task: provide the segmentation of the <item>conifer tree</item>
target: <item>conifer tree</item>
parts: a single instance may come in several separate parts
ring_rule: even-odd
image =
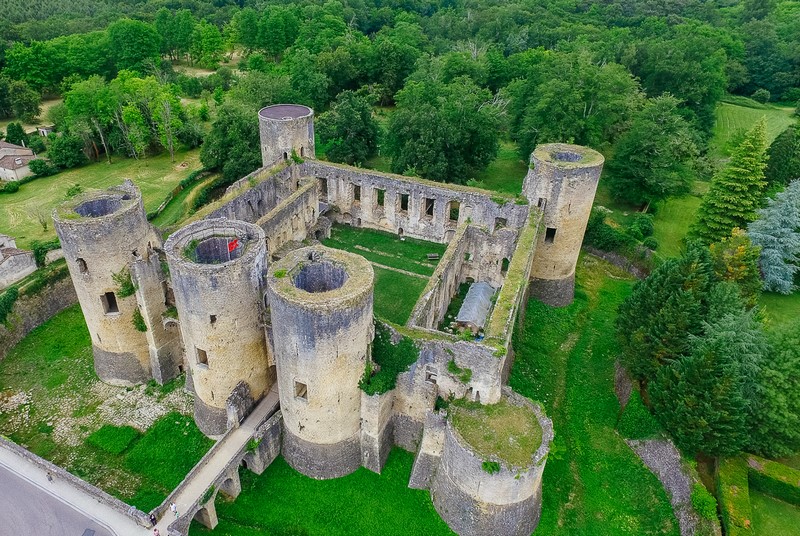
[[[767,154],[769,158],[765,173],[765,178],[770,186],[781,186],[786,185],[791,181],[800,178],[800,130],[795,126],[790,126],[781,133],[771,144]]]
[[[764,170],[766,166],[766,132],[765,121],[763,117],[752,129],[748,131],[740,145],[735,149],[728,164],[713,178],[708,192],[704,197],[698,212],[697,220],[691,230],[690,235],[708,245],[729,236],[735,227],[744,228],[757,217],[756,211],[760,207],[766,185],[764,178]]]
[[[759,262],[765,290],[786,294],[791,293],[794,289],[794,277],[800,268],[800,180],[795,180],[773,200],[769,200],[767,207],[759,211],[759,218],[748,226],[748,234],[753,244],[761,248]]]
[[[727,455],[739,452],[748,440],[750,415],[748,410],[756,393],[755,380],[768,347],[764,336],[752,312],[727,315],[715,323],[705,325],[705,335],[701,338],[694,338],[692,354],[660,369],[655,379],[650,385],[650,398],[656,416],[673,437],[680,448],[689,453],[701,452],[712,456]]]
[[[738,228],[734,228],[730,236],[718,242],[711,244],[709,248],[712,256],[715,275],[721,281],[728,281],[737,284],[742,299],[749,308],[756,305],[763,285],[761,279],[758,262],[759,258],[760,248],[753,245],[746,232]]]

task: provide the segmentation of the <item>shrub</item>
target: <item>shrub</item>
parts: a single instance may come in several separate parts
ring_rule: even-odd
[[[655,251],[658,247],[659,245],[658,240],[651,236],[646,238],[645,238],[642,243],[643,246],[649,249]]]
[[[81,185],[77,184],[71,184],[73,185],[69,186],[65,194],[66,199],[67,198],[71,198],[76,196],[83,192],[83,188]]]
[[[46,255],[48,252],[60,248],[60,243],[57,238],[49,241],[42,241],[34,240],[32,243],[32,248],[37,266],[41,267],[45,265]]]
[[[751,455],[748,459],[749,482],[751,487],[773,497],[791,504],[800,505],[800,471],[779,463]]]
[[[494,474],[500,472],[500,466],[499,462],[486,460],[482,462],[482,469],[486,472],[490,474]]]
[[[650,237],[654,232],[653,216],[649,214],[639,213],[635,215],[630,227],[630,230],[639,234],[643,237]]]
[[[33,160],[29,163],[29,167],[31,171],[38,177],[44,177],[53,175],[58,173],[58,169],[50,164],[47,160],[41,158]]]
[[[147,326],[141,313],[140,309],[137,307],[134,312],[132,318],[132,323],[136,330],[140,332],[147,332]]]
[[[16,193],[20,188],[20,184],[16,181],[10,181],[5,184],[2,190],[2,192],[7,193]]]
[[[631,439],[645,439],[657,436],[661,433],[661,427],[649,410],[643,403],[640,395],[637,390],[633,390],[630,398],[619,420],[617,427],[619,433],[624,437]]]
[[[15,287],[10,287],[0,295],[0,324],[5,324],[8,316],[11,312],[16,301],[19,295],[18,289]]]
[[[766,103],[771,100],[771,94],[767,89],[760,88],[753,93],[751,97],[754,100],[760,103]]]
[[[130,271],[126,268],[124,268],[117,273],[112,273],[112,280],[118,285],[117,294],[118,298],[123,298],[131,296],[134,294],[136,289],[133,283]]]
[[[630,248],[635,242],[632,237],[605,223],[605,213],[597,209],[593,209],[588,222],[584,240],[586,244],[601,250],[608,251],[622,251]]]
[[[359,383],[360,388],[369,395],[380,394],[387,392],[396,386],[397,375],[405,370],[419,358],[419,350],[412,339],[403,336],[397,344],[391,342],[392,335],[389,328],[382,323],[376,322],[372,354],[374,363],[378,365],[376,373],[372,368],[372,364],[368,362],[364,375]]]
[[[752,534],[751,527],[752,510],[749,498],[749,487],[747,469],[745,462],[741,457],[721,459],[719,465],[717,485],[723,526],[727,536],[740,536]]]
[[[716,500],[706,488],[700,483],[695,482],[693,486],[691,494],[691,502],[694,509],[701,518],[712,520],[717,518],[717,504]]]
[[[46,151],[46,146],[44,140],[41,136],[36,135],[29,137],[28,149],[29,148],[35,152],[33,153],[41,153]]]
[[[118,455],[127,450],[132,443],[140,436],[140,432],[130,426],[121,426],[105,425],[90,435],[86,440],[87,444],[106,452],[114,455]]]

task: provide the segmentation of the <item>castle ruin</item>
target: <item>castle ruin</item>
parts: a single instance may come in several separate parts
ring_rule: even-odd
[[[535,529],[541,506],[542,474],[553,431],[543,409],[505,386],[514,356],[510,337],[530,295],[552,305],[567,305],[573,300],[575,267],[604,159],[592,149],[566,144],[539,145],[533,153],[521,196],[509,196],[466,186],[439,183],[315,160],[313,111],[306,106],[283,104],[264,108],[258,113],[263,167],[229,187],[222,199],[198,211],[187,225],[163,240],[147,220],[139,191],[129,182],[103,192],[88,192],[59,206],[54,213],[56,228],[91,336],[97,374],[104,381],[122,386],[153,380],[163,383],[186,371],[186,386],[195,396],[195,422],[204,433],[214,438],[237,426],[275,385],[280,397],[280,452],[295,470],[317,479],[337,478],[362,467],[380,472],[394,444],[417,454],[409,486],[429,490],[436,510],[458,535],[528,535]],[[359,255],[325,247],[319,241],[329,237],[332,223],[370,228],[448,245],[404,327],[374,319],[374,276],[371,264]],[[420,355],[389,391],[368,395],[358,383],[374,369],[372,353],[376,327],[413,340]],[[460,285],[479,281],[498,291],[480,319],[482,338],[466,338],[437,329]],[[493,426],[495,417],[480,412],[491,405],[531,426],[516,452],[487,450],[470,426]],[[447,410],[436,410],[437,398],[455,400]]]

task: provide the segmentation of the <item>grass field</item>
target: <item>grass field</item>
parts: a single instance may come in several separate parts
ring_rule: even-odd
[[[752,509],[752,524],[754,536],[800,536],[800,507],[789,504],[751,489],[750,494],[750,501]]]
[[[23,185],[18,192],[11,194],[0,194],[0,232],[17,238],[17,246],[28,248],[33,240],[47,240],[56,237],[50,217],[52,209],[65,199],[65,193],[72,184],[79,184],[85,189],[95,188],[100,189],[119,184],[129,178],[141,189],[146,211],[153,211],[159,206],[166,196],[179,182],[201,166],[199,162],[199,150],[176,153],[176,160],[173,164],[167,154],[140,160],[115,158],[112,165],[101,162],[36,180]],[[37,211],[46,216],[49,223],[45,232],[37,219]]]
[[[654,237],[659,242],[658,254],[663,257],[678,256],[683,246],[683,240],[695,218],[696,213],[700,206],[701,197],[694,195],[687,195],[682,197],[669,199],[661,205],[654,217]]]
[[[406,237],[402,240],[396,234],[364,228],[354,227],[343,225],[335,225],[332,230],[331,238],[322,242],[326,246],[349,251],[363,256],[372,262],[426,276],[432,275],[439,261],[428,261],[426,255],[430,253],[443,254],[447,245]]]
[[[763,293],[759,301],[759,303],[766,311],[769,320],[773,325],[778,326],[796,320],[800,317],[800,290],[790,295],[785,295],[774,293]]]
[[[403,325],[407,322],[411,312],[427,283],[427,279],[423,279],[376,267],[373,267],[375,275],[374,296],[374,314],[378,317],[396,324]]]
[[[163,387],[153,384],[131,388],[113,387],[99,382],[94,372],[90,338],[80,308],[75,304],[33,331],[0,362],[0,433],[28,449],[115,496],[144,510],[149,510],[160,503],[210,447],[212,442],[199,432],[191,416],[192,396],[180,389],[183,379],[178,379]]]
[[[510,385],[518,392],[542,403],[553,422],[556,435],[544,474],[543,507],[541,521],[536,533],[549,536],[585,534],[620,535],[677,535],[679,530],[664,489],[654,475],[647,470],[615,430],[619,408],[613,389],[614,361],[620,351],[616,339],[612,336],[617,307],[630,291],[632,281],[623,273],[604,262],[589,256],[582,256],[578,264],[576,300],[566,308],[551,308],[535,300],[529,302],[524,323],[515,335],[516,360],[511,373]]]
[[[36,130],[39,126],[52,125],[47,119],[47,114],[50,109],[55,106],[62,103],[63,99],[59,98],[42,101],[40,115],[31,123],[22,123],[24,130],[28,133],[36,133]],[[0,120],[0,129],[4,134],[9,123],[14,122],[19,122],[15,118]]]
[[[428,490],[415,490],[407,488],[413,461],[413,454],[394,448],[380,476],[361,467],[352,474],[338,479],[318,481],[297,473],[280,457],[260,476],[241,470],[242,492],[234,502],[225,502],[218,499],[216,505],[219,524],[213,532],[194,522],[189,535],[261,536],[265,535],[300,536],[324,535],[329,536],[435,536],[454,535],[434,510]]]
[[[710,153],[719,158],[727,156],[730,150],[729,140],[739,132],[751,128],[760,118],[765,117],[767,122],[767,140],[770,144],[785,128],[798,120],[792,116],[794,109],[787,107],[750,108],[723,102],[716,109],[716,120],[710,145]]]
[[[505,193],[517,194],[521,192],[524,178],[528,171],[528,164],[520,158],[517,145],[509,141],[502,141],[496,159],[490,163],[486,170],[476,173],[475,178],[479,182],[478,187]]]

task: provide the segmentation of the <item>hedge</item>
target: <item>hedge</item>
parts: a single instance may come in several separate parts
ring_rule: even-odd
[[[631,439],[647,439],[660,436],[662,429],[658,422],[643,403],[639,391],[634,389],[628,402],[624,409],[617,426],[618,431],[623,437]]]
[[[749,481],[752,488],[771,496],[794,505],[800,505],[800,471],[785,465],[753,455],[747,457]]]
[[[717,483],[718,496],[722,517],[723,526],[727,536],[740,536],[753,534],[751,526],[752,511],[749,496],[748,474],[746,461],[741,457],[722,459],[719,463]]]

